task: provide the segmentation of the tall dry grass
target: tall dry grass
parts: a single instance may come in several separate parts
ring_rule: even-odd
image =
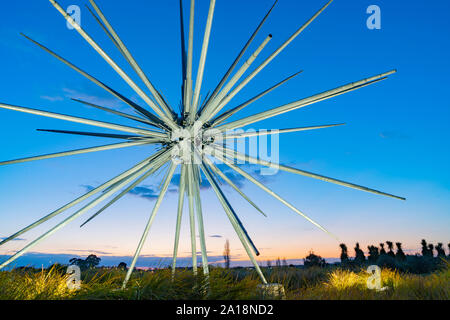
[[[49,270],[18,270],[7,272],[0,272],[0,299],[17,300],[58,300],[62,299],[95,300],[115,299],[126,300],[200,300],[204,299],[219,300],[225,299],[232,300],[263,299],[264,297],[258,287],[260,281],[254,270],[244,269],[225,269],[212,267],[208,284],[203,276],[193,276],[190,270],[179,270],[173,280],[170,269],[163,269],[152,272],[148,271],[139,271],[135,272],[126,290],[120,290],[126,271],[115,269],[94,269],[83,272],[81,290],[70,291],[66,284],[67,276],[64,269],[53,268]],[[328,300],[343,299],[347,300],[400,299],[433,299],[448,300],[450,291],[450,272],[448,262],[443,270],[427,275],[404,274],[387,269],[382,270],[382,286],[388,288],[384,291],[378,292],[368,289],[366,283],[369,276],[364,270],[355,271],[333,268],[283,268],[262,269],[270,283],[280,283],[284,285],[287,299]]]

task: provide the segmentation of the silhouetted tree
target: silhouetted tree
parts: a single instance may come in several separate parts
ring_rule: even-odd
[[[380,256],[385,255],[386,253],[385,249],[384,248],[384,243],[380,243]]]
[[[316,255],[311,251],[308,256],[304,259],[304,266],[308,268],[309,267],[322,267],[326,266],[326,260],[321,257],[317,255]]]
[[[399,242],[396,243],[397,250],[396,254],[396,258],[401,261],[405,261],[406,260],[406,256],[402,249],[402,244]]]
[[[369,254],[368,260],[372,263],[376,263],[379,257],[379,252],[378,248],[372,245],[373,246],[368,246]]]
[[[278,257],[276,261],[276,266],[277,268],[281,268],[281,261],[279,257]]]
[[[425,239],[424,238],[421,242],[422,247],[421,252],[422,252],[422,256],[425,257],[429,256],[429,252],[428,245]]]
[[[343,264],[347,264],[349,260],[348,255],[348,249],[346,245],[342,243],[341,245],[340,243],[341,251],[341,257],[340,255],[341,263]]]
[[[101,258],[100,258],[95,255],[89,255],[85,260],[86,265],[88,269],[94,268],[98,266],[101,260]]]
[[[393,258],[395,258],[395,254],[393,250],[394,246],[393,247],[393,242],[389,241],[386,241],[386,243],[388,247],[389,251],[386,253]]]
[[[123,270],[127,270],[127,264],[125,262],[121,262],[121,264],[120,262],[117,268]]]
[[[450,258],[450,243],[448,243],[449,255]]]
[[[229,240],[227,239],[225,244],[223,256],[224,256],[225,264],[225,268],[228,269],[230,268],[230,260],[231,262],[230,253],[230,249]]]
[[[267,266],[268,268],[272,268],[272,261],[271,260],[267,260]]]
[[[282,267],[286,268],[287,266],[288,268],[288,264],[286,258],[283,258],[282,263]]]
[[[85,259],[74,258],[70,260],[69,259],[70,264],[79,266],[81,270],[82,269],[84,270],[86,269],[90,269],[94,268],[98,266],[101,260],[101,258],[100,258],[95,255],[90,255]]]
[[[356,245],[354,249],[355,251],[355,260],[354,260],[356,264],[360,264],[364,263],[366,259],[365,258],[364,252],[360,249],[360,247],[359,243],[356,243]]]
[[[434,257],[434,245],[432,244],[428,244],[428,253],[429,257]]]
[[[446,256],[445,254],[445,250],[443,249],[443,245],[442,243],[438,243],[437,247],[436,245],[437,256],[441,258],[445,257]]]

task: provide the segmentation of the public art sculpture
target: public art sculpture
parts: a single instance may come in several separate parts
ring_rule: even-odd
[[[37,244],[101,203],[108,202],[82,225],[90,221],[149,177],[162,169],[166,171],[158,198],[150,215],[123,284],[124,288],[130,278],[156,215],[176,171],[180,167],[179,195],[172,268],[175,273],[184,200],[187,193],[188,198],[193,270],[197,275],[197,259],[196,236],[198,231],[200,242],[203,273],[207,276],[209,272],[200,190],[200,179],[206,178],[219,199],[227,216],[263,283],[267,282],[255,258],[259,253],[238,216],[229,203],[219,183],[220,178],[231,186],[247,201],[259,211],[264,214],[212,160],[216,158],[240,175],[325,232],[331,234],[324,228],[240,167],[236,160],[277,169],[376,194],[406,200],[397,196],[291,167],[269,162],[241,153],[227,147],[224,141],[262,135],[281,134],[338,126],[331,125],[240,133],[232,132],[237,129],[380,82],[397,71],[394,70],[347,84],[343,86],[233,121],[227,120],[232,116],[299,74],[295,74],[259,94],[248,101],[232,109],[225,109],[233,98],[314,21],[333,1],[327,3],[265,60],[242,80],[245,73],[252,66],[263,49],[270,41],[273,35],[268,35],[244,63],[237,69],[242,59],[277,3],[272,6],[217,86],[201,103],[201,92],[216,0],[211,0],[195,83],[192,79],[193,74],[194,24],[195,0],[191,0],[188,38],[186,50],[182,0],[180,0],[182,62],[182,101],[179,112],[169,105],[141,68],[94,0],[89,0],[94,10],[90,12],[145,85],[151,95],[142,90],[69,14],[55,0],[48,0],[87,42],[145,102],[146,107],[139,105],[36,41],[24,35],[29,40],[74,70],[131,107],[135,114],[121,112],[80,100],[76,101],[137,122],[139,126],[133,127],[0,103],[0,108],[115,130],[123,134],[53,130],[42,130],[54,133],[122,139],[120,143],[8,161],[1,162],[0,166],[99,151],[153,145],[160,147],[155,153],[129,169],[0,242],[1,246],[86,200],[90,202],[37,238],[0,265],[1,269],[13,262]]]

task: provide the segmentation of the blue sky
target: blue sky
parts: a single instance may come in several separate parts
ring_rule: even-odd
[[[422,237],[431,242],[448,242],[450,198],[449,102],[448,98],[450,59],[448,1],[440,0],[430,5],[428,1],[336,0],[315,22],[232,101],[230,106],[235,106],[298,70],[304,70],[303,74],[246,109],[241,115],[250,115],[357,80],[396,68],[399,72],[382,83],[255,124],[252,128],[272,129],[345,122],[343,127],[280,136],[280,162],[303,169],[407,197],[406,203],[282,172],[266,183],[270,187],[334,233],[352,248],[357,240],[365,247],[387,240],[403,242],[406,249],[416,250]],[[69,101],[72,96],[128,112],[126,106],[20,36],[22,32],[41,42],[128,97],[140,101],[132,90],[76,32],[66,28],[65,19],[46,1],[33,1],[25,5],[15,2],[2,3],[0,37],[0,102],[131,125],[136,124]],[[5,237],[82,194],[86,185],[96,185],[125,170],[148,155],[152,147],[132,148],[9,166],[0,167],[0,237]],[[172,106],[177,107],[180,99],[181,71],[178,1],[116,0],[97,0],[100,6],[142,67]],[[339,253],[338,242],[322,233],[293,212],[251,185],[246,184],[242,187],[270,216],[265,219],[229,188],[225,190],[262,254],[261,260],[283,257],[295,259],[305,257],[310,249],[326,257],[336,257]],[[75,255],[98,251],[110,256],[127,256],[133,253],[153,204],[150,199],[129,195],[83,229],[78,228],[83,218],[34,248],[33,252]],[[217,0],[202,94],[214,88],[270,6],[272,0]],[[0,109],[0,159],[5,160],[115,142],[107,139],[40,133],[34,129],[92,130],[85,126]],[[281,0],[245,57],[271,32],[273,39],[255,63],[259,64],[281,44],[322,5],[323,1]],[[225,239],[230,239],[234,260],[245,260],[244,252],[212,191],[205,189],[203,195],[208,248],[212,256],[221,256]],[[168,194],[142,254],[166,257],[171,255],[176,211],[176,193]],[[84,7],[85,1],[59,1],[64,8],[74,3],[82,7],[82,25],[128,73],[133,73]],[[199,0],[197,4],[194,68],[197,64],[209,1]],[[0,254],[10,254],[62,219],[58,218],[0,249]],[[366,8],[373,3],[381,8],[382,21],[381,30],[368,30]],[[190,251],[187,218],[183,223],[180,255],[187,257]],[[149,179],[144,185],[159,186],[159,179]]]

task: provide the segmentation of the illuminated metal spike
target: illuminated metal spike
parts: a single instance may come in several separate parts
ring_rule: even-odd
[[[197,251],[196,232],[195,213],[194,192],[193,187],[194,189],[194,184],[192,176],[191,164],[183,164],[187,167],[185,168],[187,177],[187,192],[189,209],[190,227],[191,243],[192,259],[193,273],[197,276]]]
[[[230,102],[233,97],[237,95],[240,91],[276,57],[299,35],[328,7],[333,0],[331,0],[324,6],[311,18],[301,27],[285,42],[269,57],[242,82],[225,98],[210,116],[206,118],[202,118],[203,122],[208,122],[212,118],[226,105]]]
[[[127,57],[126,57],[124,52],[122,50],[117,42],[109,31],[100,19],[92,10],[89,6],[90,5],[85,5],[85,6],[103,30],[125,58],[129,64],[131,64]]]
[[[357,89],[360,89],[383,80],[388,76],[396,72],[396,69],[388,72],[345,85],[322,93],[281,106],[255,115],[251,116],[217,127],[218,130],[224,131],[246,126],[250,124],[271,118],[281,114],[289,112],[306,106],[350,92]]]
[[[213,127],[217,126],[225,121],[229,118],[249,105],[255,102],[269,93],[282,85],[295,77],[303,72],[304,71],[299,71],[280,82],[251,99],[244,103],[226,112],[212,120],[211,121],[211,126]]]
[[[30,250],[32,248],[47,238],[54,233],[85,213],[89,210],[97,205],[101,202],[109,197],[128,183],[140,175],[147,170],[152,164],[147,164],[141,169],[136,172],[131,176],[109,191],[105,193],[85,206],[84,207],[68,217],[51,229],[34,240],[28,244],[26,246],[0,265],[0,270],[2,269]]]
[[[234,70],[245,53],[253,41],[264,24],[270,15],[276,5],[278,1],[279,0],[276,0],[268,12],[262,20],[254,32],[241,51],[222,79],[213,92],[209,100],[206,101],[206,104],[208,104],[210,100],[215,98],[226,82],[231,74]]]
[[[45,222],[65,211],[100,192],[112,186],[130,176],[142,168],[151,161],[162,154],[164,151],[162,150],[147,158],[141,162],[119,175],[105,183],[94,189],[88,192],[82,196],[67,204],[53,212],[47,215],[28,226],[24,228],[7,238],[0,242],[0,246],[1,246],[44,223]]]
[[[233,183],[226,175],[225,173],[224,173],[219,169],[217,167],[211,160],[206,157],[204,157],[204,161],[209,168],[218,175],[234,189],[248,202],[257,210],[264,216],[267,217],[267,216],[253,201],[242,192],[240,188]],[[219,181],[218,179],[215,180]]]
[[[234,219],[235,214],[234,211],[228,202],[225,196],[215,180],[214,179],[209,171],[203,163],[201,167],[207,179],[211,185],[223,207],[232,225],[249,257],[262,281],[265,285],[267,282],[257,262],[253,252],[249,245],[249,238],[246,238],[246,236],[242,229],[239,226]]]
[[[180,165],[181,169],[179,187],[178,209],[177,212],[176,227],[174,245],[173,255],[172,268],[172,276],[175,276],[177,258],[179,245],[180,234],[182,218],[183,213],[185,193],[186,187],[186,174],[185,165]]]
[[[127,142],[107,145],[82,149],[67,151],[56,153],[38,156],[36,156],[0,162],[0,166],[15,164],[21,163],[41,160],[69,156],[102,151],[117,149],[129,147],[149,144],[149,142],[145,141]]]
[[[114,39],[114,45],[118,46],[119,50],[130,64],[139,77],[150,91],[152,93],[158,104],[162,109],[168,118],[173,118],[173,111],[167,104],[164,100],[162,96],[155,88],[141,68],[129,51],[123,42],[109,22],[100,9],[94,0],[89,0],[94,9],[97,13],[105,26],[108,30],[111,35]]]
[[[190,122],[193,122],[196,114],[199,101],[200,93],[202,86],[203,79],[206,60],[210,38],[211,31],[214,13],[215,8],[216,0],[210,0],[210,6],[208,14],[203,43],[200,59],[194,93],[193,100],[190,110],[189,118]]]
[[[161,161],[153,161],[152,164],[153,167],[147,172],[129,186],[119,194],[110,201],[98,211],[88,219],[81,225],[80,224],[80,228],[84,226],[95,218],[123,197],[140,184],[151,175],[155,173],[158,170],[164,165],[165,161],[159,160]]]
[[[175,171],[177,166],[171,159],[171,162],[168,175],[161,190],[152,212],[145,228],[142,236],[135,253],[131,264],[129,268],[123,284],[122,288],[125,288],[128,282],[135,267],[138,258],[141,252],[143,246],[148,236],[148,234],[153,223],[155,217],[159,209],[163,199],[166,193]]]
[[[185,34],[184,23],[183,0],[179,0],[180,18],[180,33],[181,51],[182,73],[182,101],[185,102],[186,80],[187,64],[186,47]],[[181,110],[182,115],[183,114],[184,110]],[[183,108],[184,108],[184,104],[183,103]]]
[[[203,218],[203,214],[201,202],[200,191],[200,183],[198,175],[194,175],[194,171],[198,171],[197,165],[190,165],[191,171],[192,179],[194,186],[193,190],[194,194],[195,205],[199,235],[200,243],[202,258],[202,264],[203,272],[207,280],[209,280],[209,268],[207,254],[205,232]]]
[[[49,0],[51,3],[86,41],[90,44],[119,75],[152,109],[171,129],[176,129],[178,128],[174,121],[166,116],[162,111],[137,85],[112,59],[112,58],[105,53],[105,52],[84,30],[58,3],[54,0]]]
[[[279,201],[297,213],[310,222],[323,231],[336,239],[338,238],[319,224],[310,218],[298,209],[285,200],[267,187],[263,184],[258,181],[250,175],[241,169],[225,158],[223,153],[221,153],[221,158],[217,157],[222,161],[228,166],[249,181],[253,183],[259,187]],[[211,148],[205,151],[209,153],[213,153],[215,151],[210,151]]]
[[[297,174],[320,180],[336,184],[355,189],[376,194],[384,196],[390,197],[401,200],[406,200],[405,198],[397,196],[366,187],[335,179],[313,173],[279,164],[271,163],[270,162],[254,158],[226,148],[223,148],[227,156],[243,161],[247,161],[250,163],[257,164]],[[214,145],[214,149],[220,151],[221,147]],[[216,148],[219,147],[220,149]]]
[[[183,111],[184,111],[183,117],[190,114],[191,110],[193,89],[192,75],[193,63],[193,57],[194,35],[195,0],[191,0],[190,13],[189,31],[188,44],[188,50],[186,68],[186,87],[185,98],[183,102],[184,107]]]
[[[231,207],[227,199],[219,187],[220,194],[219,201],[221,198],[222,206],[225,202],[227,209],[226,210],[232,223],[242,234],[248,243],[251,247],[254,253],[258,256],[261,254],[250,237],[243,224],[235,212]],[[218,184],[210,170],[204,165],[204,162],[197,151],[195,156],[198,162],[195,163],[201,163],[201,168],[205,173],[205,169],[218,187]],[[212,185],[213,189],[216,188]],[[209,183],[211,183],[208,178]]]
[[[139,114],[141,114],[148,118],[153,122],[159,124],[159,126],[164,125],[164,122],[156,116],[151,113],[116,91],[97,79],[79,68],[67,60],[63,58],[43,45],[22,33],[20,34],[33,43],[37,45],[42,49],[50,54],[91,81],[117,98],[124,102],[130,106]]]
[[[61,114],[35,109],[28,108],[12,105],[0,103],[0,108],[32,114],[41,116],[63,120],[78,123],[94,126],[115,130],[134,133],[148,136],[157,138],[168,139],[167,133],[165,133],[144,129],[140,129],[127,126],[109,123],[100,121],[77,117]]]
[[[272,38],[272,35],[269,35],[261,44],[257,49],[251,56],[242,66],[230,80],[227,84],[211,102],[205,108],[206,110],[201,114],[200,121],[204,119],[209,119],[210,115],[216,113],[216,109],[226,96],[252,64]]]

